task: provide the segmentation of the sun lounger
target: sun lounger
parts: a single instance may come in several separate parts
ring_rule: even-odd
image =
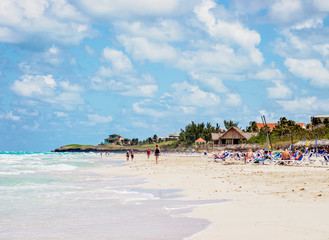
[[[226,152],[224,156],[216,158],[213,158],[216,160],[214,161],[219,160],[224,160],[229,157],[230,153],[228,152]]]
[[[293,165],[295,164],[300,165],[303,161],[304,154],[302,154],[299,159],[294,159],[284,160],[280,160],[278,161],[287,165]]]

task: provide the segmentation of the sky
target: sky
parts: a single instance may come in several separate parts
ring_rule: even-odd
[[[281,116],[302,123],[309,123],[311,116],[329,114],[329,1],[323,0],[131,0],[0,0],[0,151],[50,151],[66,144],[99,144],[111,134],[119,134],[127,138],[137,138],[143,140],[155,134],[160,137],[179,132],[190,122],[218,124],[224,129],[223,120],[234,120],[244,130],[250,121],[261,122],[261,115],[265,115],[268,122],[277,122]]]

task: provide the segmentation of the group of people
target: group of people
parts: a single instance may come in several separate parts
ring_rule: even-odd
[[[226,158],[237,158],[241,160],[244,160],[245,163],[254,162],[256,163],[265,159],[270,159],[270,160],[275,158],[275,160],[301,160],[301,159],[305,152],[303,149],[297,152],[290,153],[287,149],[278,153],[275,153],[275,156],[272,155],[272,152],[267,150],[254,152],[250,149],[246,152],[242,153],[241,152],[231,153],[223,151],[222,153],[215,153],[210,157],[215,159],[215,163],[217,159],[219,159],[225,161]]]
[[[157,165],[158,163],[158,159],[160,155],[161,152],[159,147],[157,144],[154,150],[154,152],[156,163]],[[126,152],[126,157],[128,162],[131,157],[131,161],[133,161],[134,157],[134,152],[132,149],[129,153],[129,151]],[[151,150],[149,148],[147,151],[147,158],[149,159],[151,154]]]
[[[130,157],[132,162],[134,158],[134,152],[132,149],[129,153],[129,151],[126,152],[126,157],[128,162],[129,160]]]

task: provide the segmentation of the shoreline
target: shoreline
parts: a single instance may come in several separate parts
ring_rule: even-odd
[[[147,178],[149,182],[142,184],[141,188],[166,189],[181,189],[182,199],[196,200],[225,199],[233,199],[233,201],[196,207],[188,216],[195,218],[201,218],[209,220],[212,224],[200,232],[186,238],[191,240],[212,239],[241,239],[246,237],[256,239],[275,239],[279,237],[283,239],[328,239],[329,231],[326,224],[329,220],[325,212],[329,212],[329,166],[310,166],[291,166],[244,164],[235,160],[219,163],[209,162],[210,159],[199,156],[182,156],[170,154],[160,156],[158,165],[155,164],[154,155],[147,160],[146,154],[136,154],[134,161],[130,162],[124,167],[108,169],[97,169],[97,173],[106,174],[131,175]]]

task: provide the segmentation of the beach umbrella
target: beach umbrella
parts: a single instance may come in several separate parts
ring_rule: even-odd
[[[200,138],[196,140],[195,143],[195,148],[197,148],[197,144],[205,144],[206,142],[204,139]]]

